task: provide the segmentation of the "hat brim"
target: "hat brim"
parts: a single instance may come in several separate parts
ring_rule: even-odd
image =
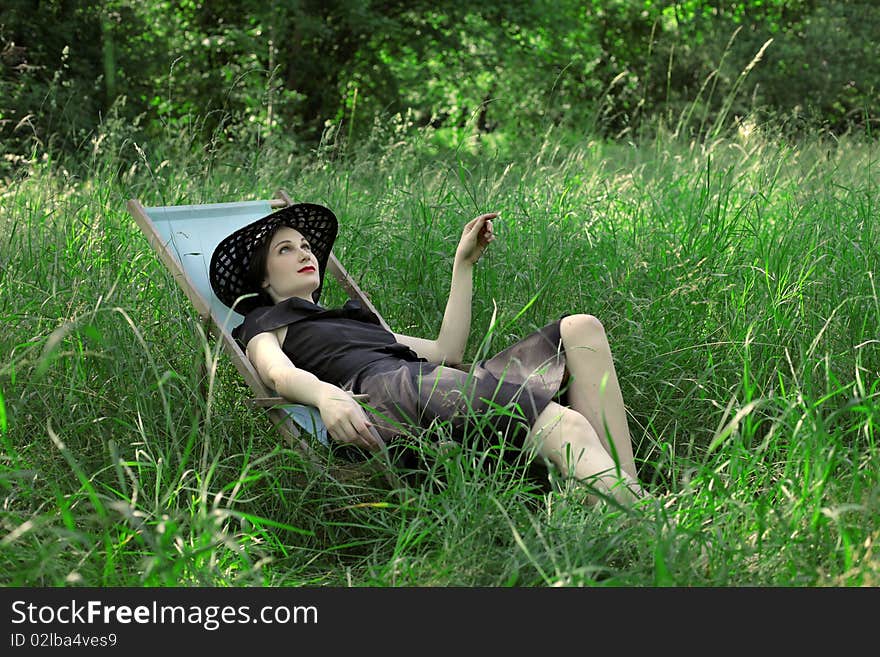
[[[242,298],[246,295],[262,292],[248,277],[249,266],[254,253],[265,245],[269,238],[281,227],[289,227],[299,231],[309,242],[310,247],[318,262],[320,283],[313,295],[313,301],[318,302],[323,285],[327,262],[338,232],[338,221],[333,212],[324,206],[308,203],[301,203],[288,206],[238,229],[220,242],[212,254],[209,270],[209,277],[212,288],[220,301],[237,312],[244,314],[263,304],[260,299],[261,295]]]

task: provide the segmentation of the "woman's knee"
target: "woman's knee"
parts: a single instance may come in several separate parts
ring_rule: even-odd
[[[573,409],[553,402],[539,415],[531,432],[533,436],[542,436],[557,447],[562,444],[569,443],[584,448],[601,447],[601,442],[595,429],[585,416]]]
[[[561,321],[560,328],[560,333],[564,342],[572,340],[580,341],[599,338],[600,339],[605,339],[605,330],[600,320],[595,316],[588,314],[577,314],[564,317]]]
[[[552,408],[548,408],[539,417],[530,435],[533,442],[531,444],[538,454],[548,459],[562,469],[564,473],[573,472],[587,461],[594,461],[597,454],[603,454],[603,448],[595,430],[585,417],[573,409],[554,404]]]
[[[595,427],[591,424],[583,414],[571,408],[566,408],[566,412],[563,419],[562,430],[562,438],[565,442],[584,450],[602,449],[602,444]]]

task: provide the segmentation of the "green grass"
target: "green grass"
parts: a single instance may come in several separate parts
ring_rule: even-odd
[[[216,146],[195,156],[185,137],[154,147],[136,146],[110,125],[74,174],[58,162],[37,161],[2,187],[0,226],[0,420],[0,569],[3,585],[48,586],[306,585],[873,586],[880,584],[880,448],[880,326],[877,144],[853,138],[790,144],[756,128],[700,144],[665,136],[643,145],[600,142],[550,131],[533,143],[462,143],[450,151],[423,133],[391,126],[357,150],[329,141],[312,154],[291,156],[281,145],[253,149]],[[489,347],[494,352],[562,313],[585,312],[599,316],[608,332],[628,410],[640,476],[657,500],[637,511],[582,506],[579,494],[544,470],[509,466],[494,451],[424,449],[425,469],[396,489],[361,471],[349,477],[323,475],[282,442],[263,415],[245,406],[246,389],[214,341],[203,336],[196,315],[124,209],[129,197],[154,206],[270,197],[277,188],[333,208],[343,224],[336,251],[394,328],[432,336],[442,316],[454,249],[464,222],[480,212],[501,210],[496,242],[477,268],[471,358],[498,308]],[[212,372],[208,397],[201,394],[200,363]],[[324,300],[341,303],[344,292],[330,283]]]

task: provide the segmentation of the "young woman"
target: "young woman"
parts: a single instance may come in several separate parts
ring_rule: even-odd
[[[565,475],[592,485],[597,491],[628,503],[641,496],[624,406],[607,337],[599,320],[586,314],[569,315],[549,324],[499,354],[466,370],[460,369],[470,330],[474,266],[495,238],[492,221],[498,213],[481,214],[465,225],[453,261],[451,287],[439,333],[434,340],[387,331],[373,314],[351,300],[341,308],[328,309],[318,305],[326,264],[339,227],[335,215],[323,206],[303,203],[289,206],[236,231],[216,247],[210,265],[211,285],[220,300],[246,317],[234,333],[266,385],[291,402],[316,406],[333,441],[374,451],[405,445],[404,436],[417,436],[421,429],[432,427],[454,439],[508,440],[549,460]],[[490,412],[500,406],[508,410],[504,413]]]

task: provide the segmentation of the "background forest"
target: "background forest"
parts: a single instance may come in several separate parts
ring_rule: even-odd
[[[417,125],[493,132],[505,139],[534,135],[553,124],[584,134],[631,139],[664,126],[677,134],[712,136],[737,116],[774,121],[790,134],[816,130],[834,132],[870,128],[877,119],[880,72],[875,36],[880,33],[880,12],[874,0],[827,2],[812,0],[681,1],[633,0],[514,0],[475,7],[457,0],[409,1],[332,0],[133,2],[129,0],[7,0],[0,9],[0,137],[5,154],[4,173],[33,154],[77,153],[95,134],[95,125],[113,115],[140,144],[181,131],[203,144],[230,141],[256,143],[282,135],[293,149],[315,144],[328,129],[356,139],[369,135],[375,122],[400,113]]]

